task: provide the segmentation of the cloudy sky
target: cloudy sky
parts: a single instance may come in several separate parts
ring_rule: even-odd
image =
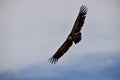
[[[120,78],[120,35],[119,37],[120,31],[120,1],[118,0],[0,0],[0,80],[119,80]],[[56,51],[65,40],[67,36],[70,32],[73,26],[79,11],[81,5],[87,5],[88,11],[85,22],[84,26],[82,29],[82,40],[78,45],[73,45],[67,53],[60,59],[58,63],[54,65],[49,63],[48,60]]]

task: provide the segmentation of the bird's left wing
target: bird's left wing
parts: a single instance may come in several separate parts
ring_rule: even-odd
[[[72,45],[73,41],[68,39],[67,39],[57,51],[50,59],[49,57],[49,62],[52,63],[56,63],[61,56],[63,56]]]

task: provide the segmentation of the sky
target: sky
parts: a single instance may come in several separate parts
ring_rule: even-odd
[[[0,57],[0,80],[119,80],[120,78],[120,35],[119,37],[120,31],[120,11],[119,7],[120,0],[0,0]],[[61,57],[57,64],[49,64],[48,60],[56,51],[61,45],[63,43],[70,32],[73,26],[79,11],[80,6],[84,5],[88,8],[88,12],[86,16],[85,22],[81,32],[82,32],[82,39],[80,43],[76,45],[74,44],[63,57]]]

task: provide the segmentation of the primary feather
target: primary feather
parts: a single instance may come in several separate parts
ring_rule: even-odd
[[[82,5],[80,8],[80,10],[77,18],[74,25],[72,30],[70,34],[68,36],[66,40],[62,45],[50,59],[49,57],[49,62],[54,63],[58,62],[58,59],[66,53],[68,49],[72,46],[73,42],[76,44],[79,43],[80,39],[81,41],[81,32],[80,32],[82,27],[84,23],[85,18],[87,13],[87,9],[86,6]]]

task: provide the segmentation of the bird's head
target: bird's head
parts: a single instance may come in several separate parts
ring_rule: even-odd
[[[68,40],[72,40],[72,37],[70,36],[68,36]]]

